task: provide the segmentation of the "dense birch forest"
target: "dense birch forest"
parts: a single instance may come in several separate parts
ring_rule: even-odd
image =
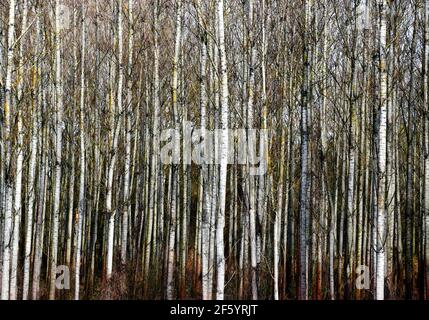
[[[1,299],[366,299],[429,299],[429,0],[0,0],[0,253]]]

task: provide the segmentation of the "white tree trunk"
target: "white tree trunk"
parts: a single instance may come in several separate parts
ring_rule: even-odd
[[[304,300],[308,299],[308,228],[309,224],[308,201],[308,138],[308,106],[309,84],[309,74],[310,70],[309,65],[309,48],[308,33],[310,22],[310,10],[312,0],[306,0],[305,5],[305,21],[303,58],[304,68],[301,103],[301,175],[300,198],[299,233],[299,290],[299,299]]]
[[[207,139],[206,135],[207,123],[206,119],[207,115],[207,103],[206,80],[207,47],[207,33],[204,28],[201,6],[201,0],[197,1],[197,9],[199,24],[199,29],[201,41],[200,46],[200,103],[202,139],[204,144],[202,170],[202,205],[201,212],[202,210],[201,242],[202,272],[202,300],[208,300],[212,296],[209,293],[209,256],[210,230],[210,210],[212,205],[211,202],[210,191],[208,187],[209,179],[208,165],[205,160],[206,160],[208,156]]]
[[[86,34],[85,10],[84,2],[82,2],[81,11],[82,9],[82,15],[81,54],[81,67],[80,102],[80,145],[80,164],[79,199],[78,216],[77,220],[76,235],[75,264],[75,290],[74,299],[79,301],[80,283],[80,274],[82,238],[82,223],[85,212],[85,176],[86,172],[85,155],[85,58],[86,42],[85,38]]]
[[[37,207],[38,207],[36,219],[35,232],[35,242],[34,246],[35,250],[34,255],[32,285],[32,299],[35,300],[39,298],[40,278],[42,260],[42,256],[44,245],[43,237],[44,231],[44,221],[46,205],[47,175],[47,148],[44,147],[44,143],[48,140],[48,125],[42,123],[42,113],[46,108],[46,86],[41,85],[43,79],[46,78],[46,74],[41,73],[43,62],[40,71],[40,78],[41,80],[39,86],[38,99],[39,103],[38,116],[38,125],[41,129],[38,133],[40,161],[40,165],[38,187],[40,198],[39,196]],[[43,34],[41,31],[40,25],[38,25],[39,30],[40,42],[41,47],[43,47]]]
[[[376,257],[377,261],[376,268],[376,300],[384,300],[385,259],[385,249],[384,245],[385,237],[385,222],[386,218],[385,211],[385,196],[386,162],[386,146],[387,142],[386,138],[387,134],[387,82],[386,53],[387,49],[386,42],[387,31],[386,30],[386,22],[387,2],[386,0],[382,0],[380,11],[380,97],[380,114],[379,135],[378,174],[379,180],[378,185],[377,208],[377,230]]]
[[[249,156],[252,157],[256,152],[254,144],[257,141],[251,141],[252,137],[249,130],[247,137],[247,147],[250,153],[247,155],[248,175],[247,179],[249,186],[249,222],[250,232],[251,268],[252,300],[258,300],[257,279],[257,264],[259,260],[260,250],[259,241],[259,237],[256,232],[256,190],[255,186],[256,182],[255,176],[250,174],[250,167]],[[247,108],[247,129],[253,129],[254,123],[254,105],[255,78],[256,50],[253,28],[254,14],[254,5],[253,0],[249,0],[249,7],[248,28],[249,37],[248,41],[250,46],[249,51],[250,58],[249,69],[248,101]]]
[[[63,108],[63,93],[61,67],[61,42],[60,33],[62,25],[61,14],[61,0],[56,0],[55,5],[55,69],[56,109],[56,152],[55,177],[54,196],[54,207],[52,219],[52,230],[50,268],[50,276],[49,299],[54,301],[55,297],[55,290],[58,244],[58,228],[60,209],[61,183],[61,168],[62,152]]]
[[[174,274],[175,252],[175,241],[177,224],[176,217],[176,209],[178,192],[177,191],[179,182],[178,181],[178,169],[173,167],[172,174],[172,184],[171,186],[172,190],[171,194],[170,223],[169,233],[168,252],[167,287],[167,299],[172,300],[174,297],[174,293],[175,289],[173,272]],[[174,122],[177,126],[179,121],[178,114],[177,100],[178,82],[178,66],[181,43],[181,22],[182,16],[181,12],[182,8],[181,0],[177,0],[176,5],[176,24],[175,47],[173,62],[172,96],[172,103]]]
[[[125,149],[124,193],[124,197],[121,234],[121,264],[126,265],[127,252],[128,225],[130,206],[129,202],[130,192],[130,179],[131,157],[131,121],[132,105],[131,107],[132,99],[132,81],[131,77],[132,75],[133,53],[133,39],[134,35],[133,18],[133,0],[128,0],[128,7],[129,30],[128,49],[128,64],[127,97],[127,101],[125,117],[125,141],[126,145]]]
[[[286,123],[282,122],[281,144],[280,151],[280,166],[279,179],[277,193],[277,202],[278,200],[277,210],[275,214],[274,229],[273,241],[274,245],[274,299],[279,301],[279,264],[280,246],[281,228],[281,224],[283,212],[283,194],[285,158],[285,151],[286,129],[285,130]],[[284,227],[287,228],[287,226]]]
[[[24,135],[23,128],[22,109],[23,107],[21,103],[17,109],[17,139],[15,185],[15,189],[13,211],[14,218],[13,227],[12,253],[10,283],[10,300],[16,300],[17,296],[17,273],[18,263],[19,241],[21,218],[21,201],[23,169],[23,141]],[[23,83],[22,79],[23,75],[23,52],[24,48],[22,38],[20,44],[18,68],[18,76],[17,74],[18,82],[17,88],[18,94],[18,101],[22,101],[23,91]],[[27,15],[28,9],[27,4],[27,0],[24,0],[23,5],[23,12],[21,32],[24,32],[27,26]]]
[[[38,131],[40,130],[39,123],[39,115],[41,106],[38,99],[39,95],[40,71],[40,63],[36,63],[33,69],[33,89],[34,97],[32,110],[33,114],[32,116],[31,139],[30,152],[28,185],[27,189],[28,195],[26,218],[27,226],[26,224],[25,242],[24,265],[23,294],[23,300],[27,300],[29,295],[30,275],[30,263],[32,244],[33,225],[34,213],[33,213],[35,198],[35,190],[36,188],[35,183],[36,165],[38,141]],[[37,39],[36,55],[40,53],[41,44],[40,29],[40,18],[37,17],[36,25]]]
[[[225,209],[226,203],[226,186],[227,174],[228,152],[228,147],[229,143],[228,138],[228,86],[227,63],[225,44],[224,17],[224,7],[223,0],[218,0],[218,16],[219,38],[219,44],[221,67],[221,126],[222,132],[220,140],[221,144],[220,153],[220,171],[219,194],[219,208],[217,217],[216,234],[216,254],[217,276],[217,289],[216,300],[224,300],[225,267],[224,246]]]
[[[160,118],[160,108],[159,93],[160,89],[159,70],[159,44],[158,46],[159,37],[158,32],[154,32],[154,53],[153,79],[154,83],[153,104],[153,133],[151,163],[150,181],[154,184],[154,188],[150,188],[149,193],[149,209],[147,210],[146,223],[146,231],[144,247],[144,273],[146,284],[148,280],[151,255],[153,220],[157,213],[157,204],[158,190],[160,182],[159,175],[158,173],[160,164],[159,150]],[[153,20],[154,18],[153,26],[154,30],[158,30],[159,26],[158,21],[158,4],[159,6],[158,0],[156,0],[154,5]]]
[[[108,229],[107,259],[107,264],[106,271],[107,279],[111,278],[113,267],[114,241],[116,209],[112,211],[112,195],[114,171],[117,158],[117,149],[121,125],[122,109],[123,111],[122,100],[123,74],[123,47],[122,6],[122,0],[119,0],[118,5],[118,59],[119,63],[118,78],[117,105],[116,116],[117,114],[117,120],[114,128],[112,148],[112,157],[108,174],[108,189],[109,191],[107,197],[107,210],[109,214]]]
[[[10,112],[12,97],[11,98],[12,80],[12,72],[14,68],[14,54],[13,49],[14,43],[15,21],[15,0],[10,0],[9,5],[8,39],[7,62],[5,89],[4,124],[3,130],[3,138],[6,143],[5,150],[5,169],[9,172],[11,149],[11,139],[10,135],[11,131],[10,124]],[[11,237],[12,233],[12,180],[10,173],[6,173],[5,182],[5,202],[3,248],[2,284],[1,299],[5,300],[9,299],[10,271],[10,252],[12,241]]]

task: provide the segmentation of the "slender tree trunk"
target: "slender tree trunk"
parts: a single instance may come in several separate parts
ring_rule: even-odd
[[[17,282],[18,260],[19,246],[20,230],[22,211],[21,199],[22,195],[23,165],[24,158],[23,143],[24,136],[23,127],[23,105],[22,101],[23,97],[23,83],[22,79],[23,75],[23,54],[24,48],[23,41],[20,41],[18,69],[17,82],[18,80],[17,91],[18,104],[16,113],[17,121],[17,139],[16,162],[15,184],[15,188],[13,212],[14,217],[13,226],[12,253],[11,267],[10,284],[10,300],[17,300]],[[28,14],[27,0],[23,0],[22,32],[26,31],[27,23],[27,12]]]
[[[308,195],[308,139],[308,121],[309,81],[309,74],[310,70],[309,59],[309,44],[307,32],[308,32],[310,23],[310,16],[311,0],[306,0],[305,5],[305,24],[303,50],[303,63],[304,67],[303,72],[303,80],[301,98],[301,177],[300,200],[299,238],[299,299],[304,300],[308,299],[308,231],[307,227],[309,226]]]
[[[56,278],[57,259],[58,251],[58,229],[60,210],[61,184],[61,172],[62,150],[63,111],[63,98],[62,75],[61,50],[61,40],[60,35],[62,27],[61,14],[61,0],[56,0],[55,5],[55,78],[56,100],[56,131],[55,150],[56,154],[55,175],[54,200],[54,206],[52,218],[52,230],[50,268],[49,300],[55,300]]]
[[[35,227],[34,256],[32,286],[32,299],[35,300],[39,299],[40,287],[40,278],[42,262],[42,256],[44,245],[44,222],[46,213],[47,177],[47,150],[43,147],[48,145],[47,141],[48,133],[48,125],[44,123],[42,115],[44,115],[47,108],[46,97],[46,86],[42,85],[43,80],[47,79],[46,74],[42,73],[43,67],[47,62],[41,62],[40,79],[41,79],[39,87],[38,98],[40,108],[38,110],[38,126],[41,128],[38,133],[39,147],[39,153],[40,165],[38,182],[39,198],[37,204],[36,223]],[[44,38],[39,24],[38,31],[40,35],[40,44],[43,48]]]
[[[108,176],[108,190],[106,208],[109,215],[108,226],[107,257],[106,275],[108,280],[111,278],[113,269],[114,244],[115,226],[115,221],[117,210],[117,208],[112,209],[112,194],[114,175],[115,166],[117,158],[117,151],[123,108],[122,102],[123,76],[123,71],[124,67],[122,62],[123,56],[123,42],[122,9],[123,9],[122,0],[119,0],[118,5],[118,59],[119,63],[118,74],[117,107],[115,120],[114,122],[111,163],[110,161]]]
[[[221,80],[221,125],[222,133],[220,139],[221,144],[220,151],[220,166],[219,197],[219,209],[217,212],[216,239],[216,254],[217,276],[217,282],[216,300],[224,300],[225,270],[224,241],[225,211],[226,201],[226,186],[227,174],[228,152],[229,141],[228,140],[228,85],[227,62],[225,46],[224,15],[224,5],[223,0],[218,0],[218,14],[219,46],[221,66],[221,70],[220,74]]]
[[[174,278],[175,248],[176,226],[177,228],[176,215],[177,196],[178,172],[176,165],[172,171],[172,198],[170,212],[170,219],[168,251],[167,289],[167,299],[172,300],[174,297]],[[181,0],[177,0],[176,5],[176,26],[175,47],[173,63],[172,98],[172,103],[174,122],[177,127],[179,120],[177,99],[178,81],[178,66],[181,44],[181,25],[182,13],[181,15],[182,7]]]
[[[124,193],[124,197],[121,234],[121,263],[124,267],[126,263],[127,257],[127,247],[128,229],[130,209],[130,189],[132,186],[132,182],[130,181],[131,159],[131,125],[132,103],[132,76],[133,54],[134,25],[133,16],[133,0],[128,0],[128,7],[129,30],[128,49],[128,69],[127,74],[128,78],[127,83],[127,102],[125,116],[125,149]]]
[[[249,0],[248,33],[249,66],[248,102],[247,105],[247,146],[249,151],[247,156],[248,174],[247,180],[249,187],[249,216],[251,259],[251,265],[252,299],[257,301],[258,297],[257,276],[258,250],[258,243],[259,237],[256,231],[256,181],[255,176],[250,173],[250,161],[254,160],[255,148],[254,144],[256,141],[252,131],[254,123],[254,106],[255,76],[256,53],[255,40],[253,33],[254,9],[253,0]]]
[[[28,185],[27,189],[28,195],[26,218],[25,247],[24,260],[23,298],[23,300],[27,300],[29,295],[30,281],[30,268],[32,243],[34,213],[33,210],[38,207],[35,204],[35,195],[36,187],[35,183],[36,173],[37,150],[39,141],[37,132],[41,129],[39,125],[39,118],[41,105],[40,102],[40,62],[36,62],[33,68],[32,85],[33,94],[32,107],[32,111],[33,113],[32,118],[31,139],[30,152]],[[36,36],[38,45],[36,47],[36,55],[40,54],[41,50],[41,37],[40,18],[37,16],[36,29]]]
[[[12,178],[10,170],[11,152],[11,123],[12,89],[12,72],[14,69],[14,49],[15,17],[15,0],[9,0],[9,7],[8,36],[7,63],[5,89],[4,122],[3,129],[3,140],[5,143],[5,182],[5,191],[4,220],[3,253],[2,284],[1,299],[5,300],[9,299],[10,273],[11,249],[12,241],[12,194],[13,187],[12,182]]]
[[[80,168],[79,191],[79,205],[77,221],[76,233],[75,266],[75,288],[74,299],[79,301],[80,283],[81,252],[82,250],[82,223],[85,213],[86,200],[85,199],[85,177],[86,171],[85,152],[86,154],[85,146],[86,142],[85,141],[85,69],[86,31],[85,12],[86,8],[83,2],[81,8],[82,13],[81,24],[82,22],[81,49],[81,73],[80,96],[80,119],[79,123],[80,131]]]
[[[211,202],[210,191],[208,187],[209,179],[209,174],[207,160],[209,156],[208,153],[208,138],[206,134],[207,127],[207,123],[206,119],[207,115],[207,99],[206,84],[207,78],[206,74],[207,52],[207,33],[203,21],[202,2],[199,0],[197,4],[200,38],[201,38],[200,47],[200,101],[201,123],[201,132],[203,143],[202,176],[202,199],[201,238],[201,247],[202,267],[201,271],[202,275],[202,299],[206,300],[210,299],[211,295],[208,290],[209,290],[209,255],[210,233],[210,216]]]
[[[156,207],[158,207],[157,202],[158,193],[156,192],[157,188],[160,188],[160,176],[157,171],[160,171],[159,156],[159,141],[160,119],[160,111],[159,92],[160,88],[159,71],[159,49],[158,42],[159,36],[157,31],[159,27],[158,20],[158,7],[159,5],[158,0],[155,0],[153,16],[154,16],[153,28],[154,32],[154,60],[153,75],[154,79],[153,98],[153,138],[151,162],[151,172],[150,176],[156,187],[150,190],[149,209],[147,212],[147,222],[146,224],[147,228],[145,245],[144,264],[144,272],[146,291],[149,279],[149,270],[151,255],[151,247],[153,220],[157,213]]]
[[[376,300],[384,300],[385,266],[385,249],[384,245],[385,233],[385,222],[386,218],[385,209],[386,208],[385,203],[386,159],[386,151],[387,115],[387,89],[386,46],[386,40],[387,30],[386,23],[387,1],[383,0],[381,5],[380,20],[380,117],[379,132],[378,136],[379,140],[378,169],[378,181],[377,204],[377,249],[376,288]]]

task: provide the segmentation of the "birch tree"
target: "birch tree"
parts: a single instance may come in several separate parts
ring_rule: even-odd
[[[225,272],[224,241],[225,212],[226,200],[227,161],[228,161],[228,116],[228,93],[228,82],[227,65],[225,45],[224,12],[224,5],[223,0],[218,0],[218,7],[217,11],[218,17],[219,39],[219,46],[221,66],[221,71],[220,75],[221,81],[221,125],[222,133],[220,139],[221,146],[220,151],[220,167],[219,198],[219,207],[216,228],[216,250],[217,280],[216,300],[224,300]]]
[[[386,60],[386,33],[387,35],[386,23],[387,1],[382,1],[380,9],[380,117],[379,132],[378,136],[379,140],[378,169],[378,178],[377,211],[377,253],[376,296],[377,300],[383,300],[384,298],[385,261],[385,250],[384,246],[385,226],[385,221],[386,217],[385,210],[385,196],[386,162],[386,148],[387,114],[387,83]]]
[[[305,3],[305,27],[303,39],[303,80],[301,96],[301,176],[300,199],[299,241],[300,245],[299,268],[299,298],[305,301],[308,297],[308,223],[309,219],[308,212],[308,126],[307,122],[308,118],[307,112],[308,114],[309,74],[308,39],[307,30],[309,29],[311,9],[311,0],[307,0]]]
[[[8,33],[7,66],[6,72],[4,110],[3,139],[5,151],[5,163],[4,167],[5,173],[5,191],[4,220],[3,253],[2,286],[1,299],[5,300],[9,299],[10,271],[11,249],[12,241],[12,197],[13,179],[10,166],[11,158],[11,119],[12,95],[12,72],[14,69],[14,60],[15,22],[15,1],[9,1]]]
[[[81,22],[82,26],[81,35],[81,73],[80,96],[79,125],[80,132],[79,136],[80,148],[80,158],[79,193],[79,205],[77,221],[76,234],[75,264],[75,291],[74,296],[75,300],[79,300],[80,286],[80,273],[81,261],[82,239],[82,224],[85,213],[85,178],[86,171],[85,156],[86,152],[85,145],[85,57],[86,43],[85,32],[86,34],[85,7],[82,2],[81,9],[81,15],[82,13]]]

